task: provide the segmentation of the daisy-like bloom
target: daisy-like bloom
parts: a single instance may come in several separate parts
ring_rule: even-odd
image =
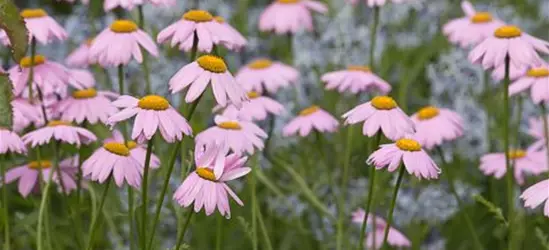
[[[171,93],[176,93],[188,87],[189,87],[185,99],[188,104],[193,102],[202,95],[210,82],[214,96],[218,104],[225,107],[229,101],[234,105],[240,108],[243,101],[247,100],[246,93],[228,70],[227,66],[222,58],[211,55],[205,55],[200,57],[194,62],[187,65],[182,68],[171,78],[169,82]]]
[[[82,165],[83,176],[88,177],[92,180],[101,183],[103,183],[112,175],[117,186],[121,187],[125,181],[131,186],[135,188],[139,188],[142,179],[143,167],[136,159],[131,156],[130,149],[122,143],[114,142],[107,142],[100,148],[95,151]]]
[[[443,33],[449,38],[450,42],[457,44],[462,47],[467,47],[471,45],[477,45],[485,39],[489,37],[493,36],[495,30],[504,25],[504,22],[494,18],[489,12],[476,12],[476,11],[471,3],[467,1],[463,1],[461,4],[462,9],[466,16],[452,20],[443,26]]]
[[[518,184],[520,185],[524,184],[524,175],[527,174],[537,175],[546,171],[546,161],[545,152],[541,151],[535,151],[531,145],[526,151],[522,150],[512,150],[508,153],[510,161],[514,163],[514,176]],[[506,161],[504,153],[490,153],[481,157],[480,162],[480,170],[487,176],[493,175],[497,179],[501,179],[506,173]]]
[[[135,119],[131,138],[140,142],[151,139],[154,134],[159,130],[164,140],[170,143],[182,140],[183,135],[192,136],[192,129],[185,118],[178,113],[169,103],[164,97],[156,95],[149,95],[139,99],[124,94],[112,103],[116,107],[123,109],[110,117],[107,123],[112,126],[119,122],[123,121],[135,116]]]
[[[95,86],[95,80],[94,76],[90,71],[81,69],[71,69],[67,72],[69,72],[69,84],[73,87],[80,90],[83,89],[91,88]]]
[[[66,58],[65,62],[68,66],[75,67],[86,67],[95,62],[91,60],[90,55],[90,48],[93,41],[93,39],[88,39],[77,48]]]
[[[96,61],[104,67],[111,66],[127,65],[133,57],[137,62],[141,63],[143,59],[141,47],[155,57],[158,57],[158,50],[156,45],[150,36],[146,33],[138,28],[137,24],[129,20],[117,20],[112,23],[110,27],[102,31],[92,42],[89,53],[90,60]]]
[[[147,151],[146,145],[140,144],[134,141],[129,141],[125,144],[130,151],[131,156],[135,159],[144,167],[146,159],[146,149]],[[111,138],[104,140],[105,143],[112,142],[124,143],[124,139],[122,134],[118,130],[114,130]],[[153,169],[156,169],[160,167],[160,159],[153,153],[151,153],[149,166]]]
[[[237,30],[228,23],[226,22],[224,18],[220,16],[213,17],[215,18],[213,19],[217,22],[226,30],[227,34],[226,34],[228,38],[224,40],[228,40],[232,41],[230,43],[226,42],[223,41],[224,46],[225,46],[232,50],[239,50],[243,47],[247,45],[247,39]]]
[[[261,14],[259,22],[259,27],[260,31],[273,31],[277,34],[295,33],[304,28],[308,31],[313,31],[313,21],[311,13],[313,11],[323,14],[328,12],[328,7],[321,2],[309,0],[274,0]]]
[[[402,138],[391,144],[382,144],[379,149],[372,153],[367,160],[367,165],[372,165],[379,169],[386,167],[390,173],[398,169],[401,163],[403,164],[409,174],[413,174],[420,179],[424,178],[429,179],[437,179],[441,171],[436,164],[426,152],[422,149],[421,145],[417,140],[408,138]]]
[[[61,113],[61,119],[65,121],[76,122],[77,124],[81,124],[85,121],[87,121],[91,124],[95,124],[99,122],[106,124],[109,117],[119,111],[111,102],[110,98],[116,98],[117,94],[112,92],[104,91],[98,91],[92,87],[87,89],[79,90],[74,91],[71,96],[62,100],[54,106],[55,111]]]
[[[42,145],[47,144],[53,139],[73,145],[80,147],[81,144],[89,144],[97,140],[97,138],[93,133],[86,129],[74,126],[69,122],[58,120],[51,120],[47,125],[47,126],[30,132],[24,135],[22,139],[26,144],[30,144],[31,147],[41,146]]]
[[[217,114],[214,119],[216,126],[211,127],[200,133],[196,137],[196,141],[197,145],[221,144],[225,144],[234,152],[238,154],[246,152],[250,154],[250,155],[254,153],[255,149],[262,150],[264,146],[263,139],[267,138],[267,134],[259,127],[250,121],[240,120],[236,117],[225,117]]]
[[[527,71],[526,75],[520,78],[509,86],[509,93],[511,96],[517,94],[526,90],[530,89],[532,101],[536,104],[541,104],[542,102],[546,103],[549,102],[549,66],[545,65],[541,67],[534,67]]]
[[[368,219],[369,225],[376,224],[373,227],[373,232],[368,232],[366,239],[366,245],[369,249],[373,248],[376,249],[380,249],[382,246],[384,234],[384,231],[387,226],[387,222],[380,217],[376,216],[372,214],[368,214]],[[387,241],[388,244],[395,247],[408,247],[412,245],[408,238],[396,229],[390,226]],[[364,222],[365,212],[363,209],[359,209],[352,213],[352,221],[360,225]]]
[[[534,149],[534,150],[538,150],[546,148],[545,136],[544,135],[543,118],[531,118],[530,117],[529,122],[528,134],[536,139],[537,141],[533,143],[530,147]],[[549,123],[549,116],[544,116],[546,117],[544,118],[548,120]]]
[[[7,171],[5,178],[5,183],[10,183],[18,180],[18,190],[21,195],[26,198],[32,190],[36,190],[40,188],[39,181],[40,176],[42,176],[44,182],[48,182],[49,175],[52,170],[53,165],[51,161],[44,160],[42,161],[33,161],[21,166],[18,166]],[[62,183],[56,172],[53,173],[52,179],[55,183],[59,184],[63,183],[66,193],[69,193],[77,187],[76,183],[72,175],[68,173],[75,167],[72,161],[63,160],[59,164],[59,169],[61,173]]]
[[[163,43],[171,39],[171,46],[174,47],[179,44],[179,48],[186,51],[190,51],[192,48],[194,40],[194,34],[198,35],[198,42],[197,47],[200,52],[211,52],[214,45],[222,45],[230,49],[236,49],[242,47],[246,43],[242,44],[242,36],[236,36],[235,32],[239,34],[236,30],[228,28],[217,21],[212,14],[207,11],[201,10],[190,10],[184,14],[180,20],[172,24],[160,32],[157,37],[157,43]]]
[[[525,201],[525,207],[531,208],[533,209],[537,207],[545,201],[545,205],[543,210],[546,217],[549,217],[549,178],[536,184],[532,186],[527,189],[521,194],[520,198]]]
[[[549,55],[549,43],[534,37],[521,31],[517,26],[501,26],[494,31],[493,35],[485,39],[472,50],[469,55],[469,60],[474,63],[482,64],[484,69],[495,68],[505,64],[506,57],[509,56],[511,64],[518,68],[525,66],[530,66],[540,64],[542,60],[536,51],[542,52]]]
[[[0,154],[2,155],[10,153],[23,154],[27,152],[25,145],[19,136],[15,133],[5,128],[0,128]]]
[[[341,117],[345,118],[345,124],[355,124],[360,122],[364,122],[363,127],[363,134],[369,137],[373,136],[380,130],[388,138],[395,141],[401,138],[405,135],[414,133],[415,127],[413,122],[397,105],[396,101],[390,97],[386,96],[376,96],[369,102],[359,105],[346,113]]]
[[[18,132],[22,131],[30,125],[33,124],[37,127],[43,126],[44,122],[43,116],[41,112],[41,107],[35,103],[36,104],[31,104],[27,99],[19,97],[12,100],[11,104],[13,108],[13,130]]]
[[[408,1],[410,0],[365,0],[366,4],[367,2],[368,7],[380,7],[384,5],[389,2],[396,3],[403,3]],[[347,2],[351,3],[351,4],[355,5],[361,0],[347,0]]]
[[[301,111],[298,116],[289,122],[283,129],[283,136],[292,136],[298,133],[302,137],[306,136],[314,129],[319,132],[324,133],[326,132],[331,133],[336,131],[339,125],[339,123],[331,114],[317,106],[313,105]]]
[[[275,94],[279,88],[286,87],[293,83],[296,83],[300,75],[298,70],[292,67],[279,62],[274,62],[268,59],[257,59],[238,70],[235,76],[236,81],[241,84],[246,91],[254,91],[262,94],[266,89],[269,93]]]
[[[127,10],[131,10],[136,6],[144,4],[144,0],[105,0],[104,3],[103,7],[105,12],[111,11],[117,7],[120,7]]]
[[[411,118],[415,125],[416,129],[415,138],[425,148],[430,150],[436,146],[440,146],[443,142],[454,140],[463,135],[463,121],[460,115],[450,110],[441,108],[437,108],[433,106],[428,106],[421,109],[411,117]]]
[[[251,169],[247,167],[243,167],[248,157],[243,157],[233,154],[226,156],[227,149],[213,144],[201,152],[201,147],[197,147],[197,151],[195,157],[196,170],[189,174],[173,195],[173,200],[177,201],[182,207],[189,207],[194,201],[194,211],[198,213],[203,207],[207,216],[215,213],[216,207],[221,215],[230,218],[229,196],[233,198],[241,207],[244,204],[225,182],[239,178],[249,173]]]
[[[2,29],[0,29],[0,44],[3,44],[1,45],[8,47],[6,46],[10,46],[10,42],[9,37],[8,37],[6,32]]]
[[[176,4],[176,0],[146,0],[149,2],[154,5],[159,6],[169,7],[177,5]]]
[[[9,71],[10,78],[14,86],[14,95],[20,95],[28,85],[28,81],[30,73],[30,68],[33,64],[34,77],[33,78],[33,87],[38,86],[44,95],[49,95],[63,91],[68,85],[70,76],[68,70],[61,64],[48,60],[43,55],[36,55],[33,60],[29,57],[25,57],[20,61],[20,65],[12,67]]]
[[[269,97],[265,96],[261,96],[259,93],[251,91],[252,92],[248,92],[248,98],[251,100],[248,102],[244,102],[241,108],[239,109],[232,105],[227,106],[223,112],[223,116],[231,116],[230,114],[236,113],[236,116],[244,120],[251,121],[261,121],[266,119],[269,114],[279,115],[285,111],[284,106],[275,100]]]
[[[35,39],[42,44],[47,44],[53,40],[58,40],[62,41],[67,39],[67,34],[63,27],[58,24],[52,17],[48,16],[48,14],[45,10],[41,9],[25,9],[20,12],[21,17],[24,19],[27,30],[28,29],[30,37]]]
[[[326,89],[330,90],[335,89],[342,93],[346,91],[349,91],[354,94],[361,92],[368,92],[374,90],[384,95],[390,92],[392,88],[388,83],[376,75],[372,73],[370,68],[366,66],[359,66],[353,65],[344,70],[337,71],[324,74],[321,78],[322,81],[327,83]]]

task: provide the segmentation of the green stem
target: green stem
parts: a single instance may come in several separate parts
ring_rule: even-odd
[[[256,180],[255,173],[252,173],[250,179],[251,201],[251,205],[252,237],[252,242],[253,250],[257,250],[258,248],[257,227],[257,210],[254,208],[257,206],[256,185]],[[254,155],[253,158],[253,164],[252,162],[254,172],[259,166],[258,165],[258,159],[257,155]]]
[[[484,94],[484,99],[486,103],[485,105],[488,106],[491,100],[490,91],[491,91],[490,84],[490,74],[488,71],[484,71],[483,74]],[[491,126],[490,128],[491,121],[490,116],[490,112],[486,112],[487,119],[486,123],[486,139],[488,148],[488,152],[492,152],[491,137]]]
[[[350,163],[352,151],[353,135],[353,128],[351,125],[347,130],[347,135],[343,168],[343,173],[341,186],[340,188],[341,192],[340,197],[338,203],[338,216],[337,225],[336,248],[339,250],[341,250],[343,246],[344,228],[344,224],[345,219],[344,215],[345,199],[346,201],[345,194],[347,189],[348,181],[348,171]]]
[[[148,176],[152,151],[153,144],[154,138],[154,134],[153,137],[148,141],[145,161],[143,177],[142,184],[142,203],[143,203],[141,211],[142,212],[141,217],[141,222],[142,230],[141,228],[142,235],[140,235],[141,239],[142,249],[146,249],[147,239],[146,234],[147,230],[148,218],[147,219],[148,211]]]
[[[258,217],[258,221],[262,234],[264,241],[265,249],[268,250],[273,250],[272,244],[270,240],[268,231],[263,219],[263,217],[260,209],[258,205],[256,203],[256,209]]]
[[[95,234],[97,227],[97,223],[99,215],[103,213],[102,212],[106,199],[110,187],[112,180],[111,182],[110,176],[107,180],[107,182],[102,194],[102,197],[98,208],[93,215],[92,220],[89,231],[89,235],[86,250],[91,250],[93,246],[93,244],[95,240]]]
[[[377,6],[373,8],[374,14],[374,21],[372,26],[371,29],[370,43],[369,58],[370,67],[373,71],[375,68],[375,64],[374,62],[376,42],[378,25],[379,25],[380,13],[380,8],[381,7]]]
[[[9,250],[11,245],[10,240],[9,214],[8,207],[8,195],[7,188],[5,180],[6,168],[5,157],[1,155],[0,160],[0,165],[2,177],[2,209],[4,220],[4,250]]]
[[[547,111],[546,107],[544,103],[541,103],[540,106],[542,113],[541,118],[543,122],[543,126],[545,143],[545,148],[548,150],[545,150],[547,159],[548,159],[546,162],[549,169],[549,125],[547,119]]]
[[[401,163],[400,169],[398,174],[396,186],[395,186],[391,203],[389,213],[387,220],[387,225],[384,231],[384,235],[382,243],[382,246],[385,247],[387,240],[393,217],[394,210],[396,203],[396,201],[401,184],[404,176],[405,170],[405,166]]]
[[[118,69],[119,89],[119,93],[120,95],[124,95],[124,66],[122,65],[120,65],[116,68]]]
[[[42,250],[44,249],[42,239],[42,234],[44,230],[43,226],[44,222],[44,217],[48,215],[46,213],[46,209],[48,202],[51,186],[53,174],[55,171],[51,170],[49,173],[46,185],[45,185],[40,204],[39,211],[38,219],[37,232],[37,250]],[[39,164],[39,166],[41,162],[40,159],[38,159]]]
[[[217,216],[216,221],[216,248],[214,249],[218,250],[222,250],[223,234],[223,217],[221,216]]]
[[[128,185],[127,187],[128,199],[128,212],[129,232],[129,246],[130,250],[134,250],[134,236],[135,238],[134,231],[134,227],[133,223],[134,219],[134,195],[132,187]]]
[[[512,226],[513,225],[514,217],[514,197],[513,172],[511,168],[511,164],[509,156],[510,144],[509,124],[510,116],[509,114],[510,110],[509,100],[510,70],[510,58],[508,54],[505,59],[505,76],[504,80],[503,93],[503,103],[504,115],[503,130],[504,152],[505,156],[506,176],[507,197],[508,207],[508,219]],[[509,249],[513,249],[512,244],[513,233],[509,233]]]
[[[29,69],[28,84],[28,91],[29,97],[28,97],[31,103],[33,103],[33,85],[32,87],[34,80],[34,69],[36,50],[36,40],[35,38],[31,38],[31,64]]]
[[[178,237],[176,246],[176,250],[180,250],[183,242],[184,241],[184,237],[191,220],[192,216],[194,213],[192,210],[187,212],[189,213],[188,214],[186,218],[185,223]]]
[[[143,49],[141,49],[143,57],[143,61],[142,66],[143,71],[146,85],[145,86],[145,93],[148,94],[152,93],[152,88],[150,78],[150,72],[148,62],[148,53]],[[145,19],[143,11],[143,5],[139,5],[138,8],[138,14],[139,18],[138,20],[138,24],[141,30],[144,30],[145,23]]]

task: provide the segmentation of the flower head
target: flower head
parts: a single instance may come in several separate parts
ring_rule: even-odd
[[[432,106],[428,106],[421,109],[411,117],[411,118],[415,125],[416,130],[415,137],[423,147],[430,150],[431,149],[444,143],[442,142],[454,140],[463,135],[463,121],[460,115],[450,110]]]
[[[366,246],[369,248],[380,249],[382,246],[384,234],[384,231],[387,226],[387,222],[382,218],[374,215],[370,213],[368,216],[368,224],[373,227],[373,231],[367,233],[366,240]],[[411,246],[411,242],[400,232],[396,229],[390,226],[387,241],[389,245],[397,247],[407,247]],[[363,223],[365,215],[365,211],[363,209],[359,209],[352,213],[352,221],[357,224],[361,225]]]
[[[415,127],[413,122],[397,105],[396,101],[390,97],[386,96],[376,96],[369,102],[360,105],[345,113],[342,117],[346,119],[345,124],[355,124],[360,122],[364,122],[363,129],[363,134],[370,137],[375,135],[379,130],[388,138],[395,141],[401,138],[405,135],[414,133]]]
[[[525,207],[531,208],[535,208],[544,202],[546,203],[543,210],[546,217],[549,217],[549,178],[536,184],[532,186],[527,189],[521,194],[520,198],[525,201]]]
[[[549,68],[548,64],[543,66],[530,68],[525,75],[514,82],[509,86],[509,93],[511,96],[522,92],[528,89],[530,89],[532,99],[535,104],[548,103],[549,101]]]
[[[112,23],[110,27],[102,31],[92,42],[89,53],[90,55],[90,60],[96,61],[104,67],[111,66],[127,65],[133,57],[137,62],[141,63],[143,59],[141,47],[152,55],[156,57],[158,56],[158,50],[156,45],[150,36],[139,28],[133,21],[127,20],[117,20]]]
[[[368,7],[379,7],[383,6],[389,2],[396,3],[403,3],[411,0],[365,0],[366,4],[367,2]],[[354,5],[358,3],[361,0],[348,0],[346,1]]]
[[[252,91],[248,93],[249,102],[244,102],[241,108],[239,109],[232,105],[226,107],[223,112],[223,116],[232,116],[233,114],[242,119],[248,121],[261,121],[266,119],[269,114],[279,115],[285,111],[284,106],[275,100],[267,96],[263,96],[256,92]],[[218,106],[214,110],[222,107]]]
[[[24,19],[27,30],[28,29],[30,37],[35,39],[42,44],[47,44],[54,39],[62,41],[67,39],[67,34],[63,27],[58,24],[52,17],[48,16],[48,14],[45,10],[41,9],[23,9],[20,13],[21,17]]]
[[[135,159],[144,167],[145,166],[147,146],[146,145],[140,144],[134,141],[127,141],[126,146],[130,151],[131,156]],[[112,131],[112,137],[105,139],[104,142],[107,143],[111,142],[124,143],[124,139],[122,134],[117,130]],[[153,169],[156,169],[160,167],[160,159],[153,153],[151,153],[149,166]]]
[[[103,7],[105,12],[111,11],[117,7],[120,7],[127,10],[131,10],[136,6],[144,4],[144,0],[105,0],[104,3]]]
[[[424,178],[429,179],[437,179],[441,171],[440,170],[437,165],[431,158],[422,148],[421,144],[415,139],[403,138],[398,140],[394,143],[381,145],[379,149],[371,154],[367,160],[367,165],[372,165],[379,169],[387,167],[389,172],[392,172],[398,169],[401,164],[405,167],[408,173],[414,175],[420,179]]]
[[[91,180],[103,183],[112,175],[116,184],[120,187],[126,181],[131,186],[135,188],[139,188],[142,177],[143,167],[136,159],[131,156],[130,149],[122,143],[114,142],[107,142],[100,148],[95,151],[82,165],[83,175],[91,178]]]
[[[48,144],[52,139],[80,147],[81,144],[88,144],[97,140],[97,137],[93,133],[86,129],[74,126],[69,122],[58,120],[54,120],[49,122],[46,126],[30,132],[24,135],[22,139],[26,144],[30,144],[31,147],[42,146],[40,145]]]
[[[328,10],[327,6],[321,2],[309,0],[274,0],[261,14],[259,22],[259,27],[260,31],[273,31],[277,34],[282,34],[289,33],[296,34],[300,29],[305,29],[312,32],[313,28],[312,11],[318,12],[323,14],[329,11]]]
[[[293,83],[296,83],[299,77],[299,71],[292,67],[279,62],[272,61],[268,59],[256,59],[240,69],[235,76],[236,81],[241,84],[246,91],[254,91],[262,94],[266,89],[269,93],[275,94],[279,88],[286,87]]]
[[[131,138],[140,142],[151,139],[154,134],[159,130],[163,138],[168,142],[181,141],[184,135],[192,136],[192,129],[185,118],[180,115],[169,103],[165,98],[157,95],[149,95],[139,99],[125,95],[120,97],[112,103],[115,107],[122,108],[121,111],[111,116],[108,120],[108,124],[113,126],[117,123],[128,119],[135,116],[135,119]]]
[[[13,109],[13,130],[18,132],[22,131],[30,125],[33,124],[37,127],[44,126],[44,120],[43,115],[41,111],[41,107],[38,106],[37,103],[33,104],[29,103],[27,99],[19,97],[12,100],[11,102]]]
[[[218,104],[225,107],[229,102],[238,107],[240,107],[243,101],[247,100],[246,93],[228,70],[227,66],[222,58],[211,55],[205,55],[200,57],[194,62],[187,65],[182,68],[171,78],[169,82],[171,93],[175,93],[189,87],[185,98],[185,102],[189,103],[193,102],[202,95],[210,82],[214,96]]]
[[[239,50],[243,47],[247,45],[247,39],[237,30],[233,27],[227,22],[226,22],[224,18],[220,16],[217,16],[213,19],[220,24],[225,31],[227,38],[222,40],[229,40],[232,42],[228,42],[222,41],[223,45],[227,47],[229,49],[238,51]]]
[[[66,65],[73,67],[86,67],[90,65],[91,64],[95,63],[90,57],[90,48],[93,41],[93,39],[88,39],[72,52],[69,55],[65,60]]]
[[[354,94],[361,92],[368,92],[373,90],[385,95],[390,92],[392,88],[388,83],[376,75],[372,73],[370,68],[366,66],[350,66],[345,70],[331,72],[324,74],[321,78],[322,81],[327,83],[326,89],[330,90],[335,89],[342,93],[346,91],[349,91]]]
[[[43,55],[37,55],[32,58],[30,57],[25,57],[20,61],[20,65],[12,67],[9,71],[10,78],[14,86],[14,95],[21,95],[28,86],[31,65],[33,68],[34,75],[33,80],[33,88],[39,87],[44,95],[50,95],[56,93],[61,94],[65,92],[70,79],[69,71],[61,64],[48,60]]]
[[[114,106],[109,98],[116,98],[118,94],[106,91],[98,91],[94,88],[89,88],[80,90],[73,91],[72,95],[62,100],[55,105],[54,109],[61,114],[61,119],[66,121],[75,122],[81,125],[84,121],[88,121],[91,124],[95,124],[100,121],[101,123],[106,124],[109,117],[118,112],[118,109]]]
[[[25,144],[23,142],[19,136],[15,133],[7,129],[3,128],[0,127],[0,155],[4,155],[9,153],[24,154],[27,152]]]
[[[249,173],[251,169],[243,166],[248,157],[241,157],[235,154],[231,154],[227,156],[227,148],[215,143],[205,146],[205,150],[202,146],[197,146],[195,154],[195,158],[196,170],[189,174],[173,195],[173,199],[179,203],[182,207],[189,207],[194,201],[194,211],[198,213],[204,206],[206,215],[210,215],[215,211],[216,207],[220,214],[230,219],[229,195],[240,205],[243,206],[243,202],[238,197],[225,182],[239,178]]]
[[[543,121],[542,119],[546,118],[548,123],[549,121],[549,116],[543,116],[545,117],[537,118],[530,118],[529,121],[529,125],[528,134],[536,139],[537,141],[530,146],[533,150],[538,150],[540,149],[547,150],[544,133]]]
[[[512,150],[507,153],[512,163],[513,161],[514,176],[518,184],[520,185],[524,184],[524,176],[526,173],[536,175],[549,170],[546,167],[546,160],[545,153],[541,151],[536,151],[533,147],[529,147],[526,151],[522,150]],[[497,179],[502,178],[506,173],[506,157],[504,153],[490,153],[481,157],[480,162],[480,170],[487,176],[493,175]]]
[[[327,132],[335,132],[339,126],[339,122],[331,114],[317,106],[313,105],[301,111],[298,116],[288,123],[283,129],[283,136],[291,136],[297,134],[299,131],[299,135],[303,137],[307,136],[314,128],[317,131],[322,133]]]

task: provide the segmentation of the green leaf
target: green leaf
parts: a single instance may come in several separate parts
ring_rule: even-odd
[[[0,73],[0,127],[5,128],[12,129],[13,123],[13,111],[11,103],[13,97],[12,90],[12,83],[7,74]]]
[[[487,200],[483,197],[480,195],[475,195],[474,197],[475,201],[476,201],[485,206],[488,210],[494,217],[494,218],[507,227],[508,227],[508,223],[503,214],[502,209],[498,207],[494,204]]]
[[[28,32],[22,17],[20,15],[19,9],[15,6],[12,0],[0,0],[0,28],[5,30],[10,40],[11,46],[12,51],[11,51],[13,59],[18,63],[26,54],[29,39],[28,36]]]
[[[549,236],[546,235],[541,228],[537,227],[535,229],[536,236],[540,242],[540,244],[545,248],[543,249],[549,250]]]

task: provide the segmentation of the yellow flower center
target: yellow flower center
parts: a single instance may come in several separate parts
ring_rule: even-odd
[[[94,38],[90,38],[86,40],[86,44],[88,47],[92,47],[91,46],[94,40]]]
[[[527,72],[527,76],[531,77],[535,77],[540,78],[549,76],[549,69],[545,68],[532,68]]]
[[[110,27],[111,31],[115,32],[116,33],[129,33],[134,32],[138,30],[138,26],[135,22],[128,20],[117,20],[113,22]]]
[[[20,66],[24,68],[28,68],[32,66],[36,66],[45,63],[46,59],[43,55],[35,55],[34,57],[34,61],[33,63],[32,57],[28,56],[21,59],[20,62]]]
[[[204,167],[200,167],[196,169],[196,172],[201,178],[212,181],[216,181],[215,175],[212,169],[211,169]]]
[[[223,59],[219,57],[211,55],[205,55],[200,57],[196,60],[199,66],[205,70],[215,73],[223,73],[227,71],[227,67]]]
[[[470,21],[473,23],[484,23],[491,22],[492,20],[492,16],[490,13],[486,12],[477,12],[475,15],[470,18]]]
[[[33,161],[29,163],[28,164],[28,168],[34,169],[37,170],[50,168],[52,167],[52,163],[51,161],[43,160],[41,161]]]
[[[371,72],[371,68],[367,66],[352,65],[347,67],[347,69],[350,71],[359,71],[366,72],[368,72],[366,73]]]
[[[182,18],[185,20],[196,22],[208,22],[213,20],[214,18],[212,14],[207,11],[203,10],[190,10],[184,14]]]
[[[161,111],[169,108],[169,103],[164,97],[156,95],[149,95],[140,99],[138,103],[138,107],[142,109],[151,110]]]
[[[248,64],[248,66],[249,68],[258,70],[263,69],[269,68],[272,64],[273,63],[271,60],[267,59],[258,59]]]
[[[412,152],[421,150],[421,144],[416,141],[412,139],[400,139],[396,142],[396,146],[400,149],[406,151],[410,151]]]
[[[78,90],[73,92],[72,95],[73,98],[78,99],[85,99],[92,98],[97,96],[97,92],[94,88],[90,88],[88,89]]]
[[[53,121],[49,121],[47,125],[48,127],[63,126],[72,126],[72,123],[70,122],[59,120],[51,120]]]
[[[494,34],[496,38],[513,38],[521,36],[522,33],[520,29],[516,26],[503,26],[497,29],[496,30]]]
[[[259,93],[254,91],[251,91],[247,93],[247,95],[249,99],[254,99],[260,96],[260,94]]]
[[[309,107],[304,109],[301,111],[300,111],[299,115],[302,116],[307,116],[312,114],[316,112],[321,108],[317,107],[319,106],[313,105]]]
[[[439,115],[439,109],[433,106],[428,106],[419,110],[418,115],[419,120],[427,120],[435,117]]]
[[[389,110],[393,109],[397,107],[396,101],[392,98],[388,96],[377,96],[372,99],[371,104],[373,107],[379,110]]]
[[[130,150],[127,146],[122,143],[114,142],[108,142],[103,145],[103,148],[111,153],[121,156],[129,156],[130,154]]]
[[[509,151],[508,155],[510,159],[518,159],[522,158],[526,156],[526,152],[522,150],[512,150],[510,151]]]
[[[131,150],[135,149],[138,145],[135,141],[128,141],[127,140],[126,145],[129,150]]]
[[[278,3],[287,4],[292,4],[300,2],[300,0],[278,0]]]
[[[229,130],[241,130],[242,128],[238,122],[234,121],[225,121],[227,122],[223,122],[217,125],[218,127]]]
[[[223,17],[219,16],[215,16],[214,19],[216,22],[221,23],[225,23],[225,19]]]
[[[45,10],[38,8],[36,9],[25,9],[20,12],[20,16],[24,18],[38,18],[46,16],[48,16],[47,12]]]

